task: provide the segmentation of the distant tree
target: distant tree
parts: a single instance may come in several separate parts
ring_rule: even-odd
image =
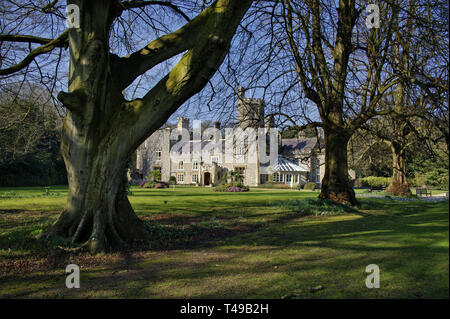
[[[379,28],[368,29],[365,25],[365,18],[360,14],[368,4],[364,1],[344,0],[338,1],[336,6],[334,2],[323,0],[300,1],[292,0],[283,0],[281,13],[279,18],[291,58],[294,64],[302,94],[314,105],[320,120],[310,121],[304,126],[297,126],[298,130],[313,127],[321,127],[324,133],[325,147],[325,172],[321,187],[320,198],[354,205],[358,204],[348,176],[348,160],[347,147],[352,134],[371,117],[380,114],[377,107],[379,99],[397,82],[391,77],[386,75],[385,67],[390,56],[389,48],[393,35],[391,25],[393,19],[398,13],[399,8],[389,3],[380,4],[380,18],[383,22]],[[302,111],[300,106],[297,113],[304,113],[307,118],[312,109]]]
[[[5,86],[0,101],[0,186],[20,186],[62,184],[67,183],[66,173],[59,146],[61,136],[62,120],[57,113],[46,91],[42,90],[39,86],[27,83],[22,85],[22,89],[19,93],[14,85]]]
[[[435,43],[435,34],[448,34],[448,25],[443,25],[429,11],[422,12],[422,2],[411,0],[404,4],[402,9],[407,11],[396,16],[392,25],[394,34],[393,49],[393,57],[390,62],[394,74],[398,80],[392,92],[379,103],[379,107],[389,112],[384,116],[376,118],[370,123],[369,129],[391,148],[392,156],[392,173],[391,182],[385,191],[397,195],[411,194],[407,177],[407,152],[413,144],[427,145],[427,141],[437,136],[426,129],[430,122],[442,133],[442,137],[446,140],[445,136],[448,132],[448,126],[444,129],[439,118],[447,119],[448,125],[448,102],[447,103],[447,112],[442,112],[445,105],[443,97],[448,96],[448,89],[441,84],[448,83],[448,68],[438,64],[446,59],[448,67],[448,50],[442,42]],[[429,1],[428,6],[434,10],[442,8],[443,3],[438,1]],[[418,29],[422,34],[418,35]]]

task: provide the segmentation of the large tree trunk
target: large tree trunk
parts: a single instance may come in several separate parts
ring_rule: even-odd
[[[391,180],[389,185],[386,189],[386,192],[390,193],[394,195],[412,195],[407,181],[406,172],[406,162],[405,158],[404,149],[401,145],[395,142],[390,142],[392,153],[393,166],[393,170]]]
[[[63,103],[67,110],[63,128],[61,147],[68,174],[69,190],[66,208],[47,235],[56,234],[69,239],[74,243],[84,243],[92,253],[127,247],[134,243],[147,242],[151,239],[142,222],[137,218],[127,198],[124,181],[127,161],[138,146],[157,129],[189,98],[202,89],[221,64],[227,52],[231,40],[242,17],[251,5],[251,0],[218,0],[179,30],[151,42],[144,48],[122,59],[109,53],[109,33],[112,22],[123,10],[122,2],[106,0],[74,0],[70,2],[79,6],[81,27],[69,29],[70,63],[68,93],[60,92],[57,98]],[[142,98],[129,101],[125,100],[122,91],[139,75],[166,59],[187,51],[175,67]]]
[[[322,182],[321,192],[318,198],[332,200],[333,202],[354,205],[358,205],[355,195],[355,193],[350,182],[348,174],[348,160],[347,147],[351,134],[344,129],[325,127],[324,126],[325,140],[325,173]]]
[[[135,214],[127,198],[125,186],[126,181],[124,177],[126,161],[115,159],[122,157],[112,150],[90,153],[87,148],[82,147],[78,150],[72,145],[70,152],[76,151],[77,159],[65,152],[64,156],[68,172],[69,186],[69,191],[66,209],[52,229],[52,233],[71,239],[73,243],[87,243],[90,251],[94,253],[107,250],[112,247],[120,249],[135,243],[140,243],[150,240],[149,236],[142,223]]]
[[[69,33],[71,56],[69,75],[69,93],[59,93],[58,98],[68,109],[64,124],[61,147],[68,174],[69,191],[66,208],[50,232],[71,239],[72,243],[85,243],[91,252],[105,251],[112,247],[121,248],[138,241],[140,242],[149,240],[149,236],[142,223],[135,214],[127,198],[124,181],[127,159],[132,151],[133,146],[124,134],[126,126],[112,125],[115,113],[110,111],[121,108],[125,100],[111,74],[109,49],[108,45],[109,37],[108,31],[116,10],[110,1],[78,1],[81,15],[81,29],[70,29]]]

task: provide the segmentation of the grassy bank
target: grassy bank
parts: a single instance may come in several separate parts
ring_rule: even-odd
[[[138,215],[151,226],[156,236],[152,247],[142,251],[96,255],[53,256],[51,251],[39,251],[40,246],[32,246],[35,235],[55,221],[65,202],[66,188],[53,187],[54,194],[44,195],[43,188],[0,189],[0,194],[7,192],[14,193],[0,198],[0,297],[42,297],[61,298],[82,297],[179,298],[280,298],[284,296],[297,298],[449,298],[448,202],[435,203],[418,201],[404,202],[382,199],[361,199],[362,207],[357,210],[344,211],[322,216],[304,216],[298,206],[294,201],[313,200],[318,192],[253,189],[247,193],[215,193],[209,188],[144,189],[134,188],[130,200]],[[65,264],[74,263],[81,266],[81,289],[65,289]],[[367,289],[365,267],[370,264],[376,264],[380,267],[381,280],[379,289]],[[323,286],[314,293],[309,288]]]

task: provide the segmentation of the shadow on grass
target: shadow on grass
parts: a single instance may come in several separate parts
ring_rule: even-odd
[[[195,249],[159,250],[149,251],[138,257],[133,257],[133,252],[124,253],[121,262],[103,266],[101,270],[87,270],[82,291],[68,292],[57,285],[46,274],[26,276],[9,275],[2,278],[3,285],[17,280],[23,288],[27,282],[40,282],[51,287],[50,295],[79,296],[85,294],[131,298],[139,297],[190,298],[278,298],[294,291],[304,298],[448,298],[448,203],[404,202],[385,200],[361,199],[362,207],[359,211],[344,215],[325,217],[300,217],[295,214],[282,213],[264,226],[251,228],[246,232],[229,233],[222,237],[196,244]],[[380,266],[382,277],[382,289],[367,289],[364,284],[366,276],[365,267],[373,263]],[[38,285],[2,295],[8,297],[19,297],[41,295],[44,289]],[[308,287],[324,285],[325,289],[314,294],[308,293]],[[124,273],[114,273],[118,269],[125,269]],[[167,217],[164,222],[171,223],[171,218]],[[176,221],[181,222],[180,217],[176,215]]]

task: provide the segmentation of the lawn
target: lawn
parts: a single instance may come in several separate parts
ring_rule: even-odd
[[[295,200],[306,201],[317,197],[318,192],[308,191],[252,189],[247,193],[215,193],[209,188],[144,189],[134,188],[130,200],[138,215],[150,225],[155,235],[155,242],[147,250],[96,255],[57,255],[41,246],[34,237],[54,221],[65,204],[66,187],[52,187],[49,196],[44,195],[43,188],[0,188],[0,297],[52,298],[279,298],[287,296],[291,298],[449,298],[449,273],[448,202],[402,201],[361,198],[362,208],[334,215],[316,216],[305,216],[284,204]],[[81,289],[65,289],[65,266],[71,262],[81,266]],[[367,289],[365,267],[370,264],[377,264],[380,269],[380,289]],[[310,289],[320,286],[317,292]]]

